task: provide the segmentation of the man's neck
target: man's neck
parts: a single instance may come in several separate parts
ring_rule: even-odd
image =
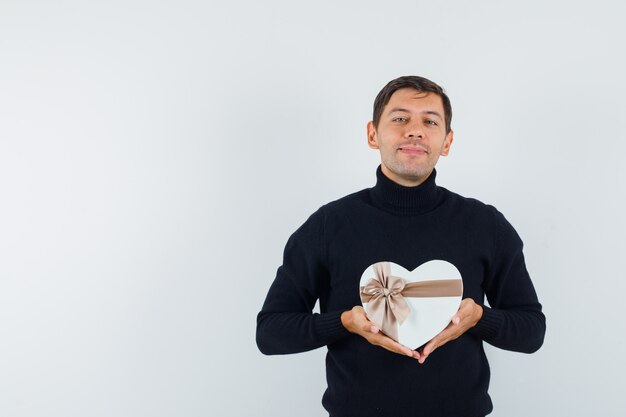
[[[419,185],[426,181],[431,174],[432,170],[427,173],[426,175],[422,176],[411,177],[401,176],[389,170],[385,165],[386,164],[381,164],[381,169],[384,175],[391,180],[399,185],[407,187],[414,187]]]

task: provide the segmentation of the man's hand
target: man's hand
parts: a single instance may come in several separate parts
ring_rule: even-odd
[[[483,312],[482,307],[477,304],[470,297],[462,300],[461,304],[457,312],[447,327],[424,346],[418,359],[420,363],[424,363],[428,356],[435,350],[448,342],[456,339],[468,330],[476,325],[482,316]]]
[[[419,360],[421,355],[416,351],[414,351],[407,347],[402,345],[380,332],[380,329],[367,319],[365,312],[361,306],[354,306],[351,310],[343,312],[341,316],[341,321],[345,328],[352,333],[359,335],[366,339],[369,343],[382,347],[392,352],[412,357]]]

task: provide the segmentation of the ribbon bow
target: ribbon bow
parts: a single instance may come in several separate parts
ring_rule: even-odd
[[[372,265],[375,276],[360,291],[361,301],[368,304],[367,312],[368,318],[393,340],[398,341],[398,325],[402,325],[410,313],[410,308],[404,297],[446,297],[462,295],[462,279],[438,280],[407,282],[402,278],[391,275],[389,262],[379,262]]]

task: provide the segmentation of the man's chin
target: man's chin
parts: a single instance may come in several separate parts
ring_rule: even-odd
[[[429,176],[433,169],[431,168],[420,167],[418,168],[413,167],[409,168],[405,167],[402,169],[398,169],[395,173],[397,176],[412,180],[417,180],[422,179]]]

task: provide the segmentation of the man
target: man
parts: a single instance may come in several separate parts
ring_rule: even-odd
[[[408,76],[393,80],[382,89],[375,100],[373,119],[367,126],[368,145],[381,153],[381,165],[377,168],[377,185],[322,206],[291,236],[285,248],[283,264],[278,270],[257,321],[257,345],[264,354],[282,354],[306,351],[326,345],[328,349],[326,364],[328,387],[321,401],[332,417],[405,416],[485,416],[493,410],[488,391],[489,367],[483,348],[483,341],[504,349],[532,353],[542,345],[545,332],[545,319],[524,262],[521,240],[513,228],[495,208],[456,194],[436,185],[436,166],[439,156],[448,156],[453,140],[450,101],[440,86],[422,77]],[[410,271],[426,262],[438,259],[451,263],[460,271],[463,281],[463,299],[458,311],[444,330],[418,350],[402,345],[384,334],[365,315],[359,296],[361,274],[372,264],[382,261],[394,262]],[[320,314],[311,311],[319,298]]]

